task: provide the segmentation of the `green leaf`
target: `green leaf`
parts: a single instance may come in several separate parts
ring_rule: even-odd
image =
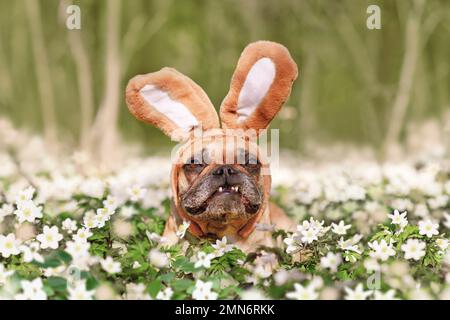
[[[351,278],[348,273],[347,271],[343,270],[341,271],[340,271],[336,273],[336,277],[341,280],[350,280]]]
[[[53,252],[47,256],[45,258],[43,263],[38,262],[34,260],[32,263],[42,268],[54,268],[59,266],[63,264],[69,264],[72,260],[72,259],[71,255],[66,252],[62,250],[57,250],[59,251]]]
[[[164,274],[160,276],[159,277],[159,278],[161,281],[168,282],[172,281],[173,277],[174,279],[175,274],[171,272],[169,273]]]
[[[68,253],[64,251],[60,250],[61,251],[57,251],[56,254],[59,259],[65,263],[68,264],[72,261],[72,256]]]
[[[194,263],[190,262],[186,257],[179,257],[174,261],[173,266],[175,268],[186,273],[191,273],[195,271],[197,269],[194,267]]]
[[[158,293],[162,288],[163,287],[161,282],[158,278],[150,283],[148,287],[148,291],[153,298],[156,298],[156,296]]]
[[[53,276],[55,277],[50,277],[47,279],[47,283],[53,290],[58,291],[63,291],[67,289],[67,282],[65,278],[59,277]]]
[[[172,287],[175,291],[184,291],[188,289],[190,287],[194,285],[194,281],[186,279],[183,279],[173,282]]]

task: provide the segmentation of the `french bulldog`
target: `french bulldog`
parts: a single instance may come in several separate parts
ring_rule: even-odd
[[[221,128],[219,117],[207,95],[194,81],[172,68],[164,68],[157,72],[136,76],[129,81],[126,90],[126,100],[129,110],[137,119],[156,126],[179,144],[172,157],[171,187],[172,191],[172,210],[163,235],[171,245],[179,241],[177,232],[181,225],[189,223],[189,234],[197,238],[226,238],[247,253],[262,245],[272,246],[272,239],[263,229],[272,227],[292,230],[296,226],[282,210],[269,201],[271,178],[267,156],[258,146],[257,138],[268,126],[289,96],[293,82],[297,77],[297,67],[286,48],[278,43],[266,41],[259,41],[250,44],[244,49],[232,78],[229,91],[220,108]]]

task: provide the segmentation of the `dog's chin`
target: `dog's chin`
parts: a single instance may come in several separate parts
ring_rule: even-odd
[[[213,194],[200,208],[185,208],[185,212],[199,220],[212,222],[213,221],[223,223],[225,224],[234,220],[247,220],[253,216],[260,208],[260,204],[249,204],[241,194],[237,193],[232,193],[225,192]]]

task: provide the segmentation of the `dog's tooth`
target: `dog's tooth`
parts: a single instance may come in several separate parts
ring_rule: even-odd
[[[223,187],[219,187],[219,192],[222,192],[223,191]]]
[[[239,186],[236,186],[236,192],[239,192]]]

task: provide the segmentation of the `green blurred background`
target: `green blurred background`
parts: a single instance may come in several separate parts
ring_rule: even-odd
[[[74,1],[40,0],[0,0],[0,115],[11,119],[17,126],[44,133],[49,142],[62,141],[75,147],[79,144],[96,148],[108,148],[119,138],[124,141],[142,141],[149,153],[173,145],[158,130],[137,121],[128,113],[124,101],[124,88],[128,80],[136,74],[156,71],[165,66],[171,66],[186,74],[203,87],[217,108],[228,90],[230,79],[240,53],[249,42],[262,39],[280,42],[288,48],[299,67],[299,76],[288,103],[271,127],[281,129],[281,147],[302,151],[306,141],[332,142],[336,141],[369,145],[379,150],[390,141],[400,141],[408,124],[431,118],[442,119],[449,108],[450,0],[417,1],[295,0],[230,0],[214,1],[158,0],[150,1],[90,0]],[[68,30],[65,25],[68,4],[77,4],[81,10],[81,30]],[[367,7],[376,3],[381,9],[382,30],[370,30],[366,27]]]

